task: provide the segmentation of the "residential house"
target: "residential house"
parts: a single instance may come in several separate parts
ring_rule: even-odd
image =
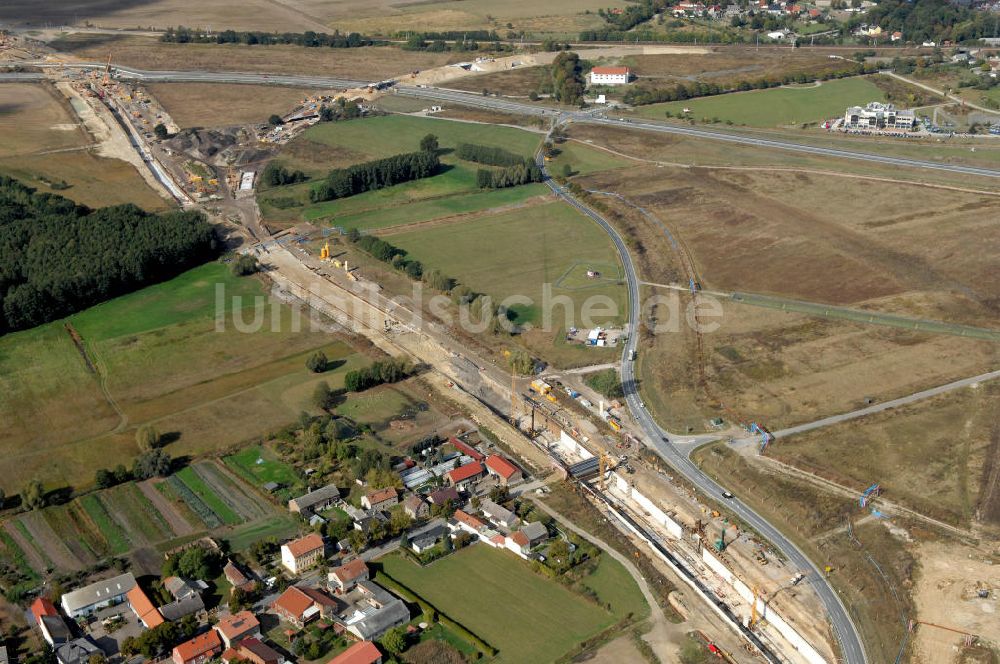
[[[590,85],[623,85],[629,83],[632,73],[629,67],[607,67],[602,66],[591,69],[590,76]]]
[[[481,463],[474,461],[449,471],[445,476],[449,484],[457,488],[463,488],[483,477],[485,471]]]
[[[519,530],[528,538],[530,547],[534,547],[543,542],[549,538],[548,532],[545,526],[540,522],[535,521],[526,524]]]
[[[484,515],[494,523],[503,526],[508,529],[515,527],[520,521],[516,514],[491,500],[487,498],[480,501],[480,508]]]
[[[428,496],[428,502],[433,505],[438,506],[443,505],[449,501],[456,506],[460,503],[460,497],[457,491],[454,487],[448,486],[450,487],[443,487],[432,492]]]
[[[454,515],[447,525],[452,532],[462,530],[476,536],[478,536],[488,529],[486,524],[477,518],[460,509],[455,511]]]
[[[895,31],[891,34],[890,38],[892,42],[896,42],[902,40],[903,34],[903,33],[899,31]]]
[[[136,579],[132,573],[127,573],[90,584],[82,588],[64,594],[61,599],[62,608],[70,618],[75,619],[81,616],[89,615],[102,608],[125,601],[127,593],[136,586]]]
[[[410,544],[413,551],[419,554],[435,546],[440,539],[448,533],[447,527],[443,525],[438,525],[413,537]]]
[[[375,644],[370,641],[361,641],[354,644],[343,652],[328,662],[328,664],[382,664],[382,656]]]
[[[396,487],[389,487],[371,492],[361,498],[361,503],[364,508],[370,510],[387,510],[398,504],[398,493]]]
[[[175,600],[181,600],[193,596],[202,594],[200,593],[207,589],[207,584],[203,581],[189,581],[176,576],[171,576],[163,579],[163,586],[165,590],[173,596]]]
[[[104,655],[102,651],[89,637],[81,637],[60,645],[56,647],[54,652],[56,660],[59,664],[89,664],[91,657],[98,654]]]
[[[340,594],[348,592],[354,588],[358,581],[369,579],[369,573],[365,561],[359,558],[356,558],[330,571],[328,575],[328,588],[333,592]]]
[[[295,575],[318,564],[325,557],[325,546],[322,536],[316,533],[313,533],[287,543],[281,546],[281,564]]]
[[[429,506],[421,496],[415,494],[407,497],[403,502],[403,508],[405,513],[412,519],[421,519],[426,517],[429,512]]]
[[[242,639],[236,648],[232,648],[223,655],[223,661],[226,662],[233,660],[243,660],[255,664],[282,664],[286,661],[281,654],[255,637]]]
[[[314,513],[329,508],[339,501],[340,497],[340,491],[335,484],[330,484],[288,501],[288,508],[291,512],[303,514],[310,512]]]
[[[219,635],[215,630],[211,630],[175,647],[172,652],[172,660],[174,664],[201,664],[210,660],[222,652],[222,641]]]
[[[251,578],[245,573],[231,560],[228,560],[223,570],[224,576],[233,588],[239,588],[247,592],[254,590],[256,586],[256,581]]]
[[[215,628],[219,633],[226,648],[230,648],[247,638],[260,636],[260,621],[249,611],[245,610],[220,619]]]
[[[158,609],[163,618],[168,621],[177,621],[189,615],[196,615],[205,610],[205,604],[200,594],[196,594],[187,596],[183,598],[161,606]]]
[[[502,485],[507,486],[521,481],[523,477],[521,470],[508,460],[500,455],[495,454],[488,456],[485,461],[485,465],[489,474],[497,477]]]
[[[391,628],[404,624],[410,620],[409,611],[401,600],[370,580],[360,580],[352,591],[339,597],[346,604],[335,619],[346,630],[362,641],[376,638]]]
[[[505,540],[504,547],[525,559],[531,548],[529,539],[525,533],[519,530],[510,534]]]
[[[148,630],[157,627],[165,622],[164,618],[145,593],[140,586],[137,585],[126,594],[127,601],[131,609],[138,619]]]
[[[315,603],[312,598],[297,587],[291,586],[275,600],[271,607],[275,614],[281,619],[300,629],[320,615],[320,609]]]
[[[59,645],[66,643],[71,639],[71,634],[68,626],[52,602],[43,597],[39,597],[30,605],[30,611],[45,641],[54,648]]]

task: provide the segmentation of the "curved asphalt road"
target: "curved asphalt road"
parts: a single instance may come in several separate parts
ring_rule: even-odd
[[[674,444],[687,442],[664,430],[654,421],[644,405],[637,390],[634,362],[628,359],[633,351],[638,351],[639,307],[639,284],[631,257],[621,236],[605,219],[577,200],[550,178],[545,181],[557,195],[601,226],[610,236],[623,263],[629,294],[629,335],[623,350],[621,365],[622,381],[626,402],[633,417],[646,435],[648,442],[666,462],[707,496],[723,504],[780,550],[792,565],[807,575],[828,613],[832,629],[840,646],[844,662],[848,664],[865,664],[867,660],[861,639],[843,603],[819,569],[796,545],[766,520],[737,499],[726,499],[723,495],[724,489],[708,476],[689,459],[687,452],[695,446],[685,446],[686,452]],[[539,166],[544,169],[544,161],[539,157]]]

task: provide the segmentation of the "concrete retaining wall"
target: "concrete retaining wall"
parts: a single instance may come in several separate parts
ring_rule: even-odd
[[[633,508],[648,515],[659,525],[663,526],[671,536],[677,539],[681,539],[683,535],[683,529],[681,525],[657,506],[649,498],[630,486],[626,479],[617,473],[612,473],[618,490],[629,497],[629,501],[634,503]]]

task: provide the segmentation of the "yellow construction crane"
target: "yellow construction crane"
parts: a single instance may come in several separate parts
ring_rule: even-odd
[[[330,257],[330,251],[329,242],[326,242],[324,246],[322,247],[320,255],[321,260],[328,260]]]
[[[606,490],[605,474],[614,468],[614,461],[611,456],[601,449],[599,456],[599,486],[602,492]]]
[[[759,594],[759,588],[755,584],[752,589],[753,595],[750,620],[748,624],[748,629],[753,630],[759,621],[757,605]]]

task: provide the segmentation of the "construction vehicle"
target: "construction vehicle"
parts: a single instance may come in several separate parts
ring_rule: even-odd
[[[609,416],[607,421],[610,427],[616,432],[621,431],[622,427],[621,422],[617,418],[613,416]]]
[[[537,379],[532,381],[530,385],[530,389],[540,395],[547,395],[552,389],[550,385],[541,379]]]
[[[330,252],[329,243],[327,242],[322,248],[320,254],[320,260],[328,260],[330,257]]]
[[[831,572],[834,571],[834,567],[830,566],[831,565],[827,565],[824,568],[824,572],[827,574],[833,573]]]
[[[547,400],[553,403],[557,403],[557,399],[555,395],[551,393],[549,393],[545,395]]]
[[[805,578],[805,574],[799,571],[790,581],[790,585],[794,586],[801,582]]]
[[[719,538],[714,544],[716,551],[720,553],[724,552],[727,548],[727,544],[725,538],[727,529],[724,525]]]

